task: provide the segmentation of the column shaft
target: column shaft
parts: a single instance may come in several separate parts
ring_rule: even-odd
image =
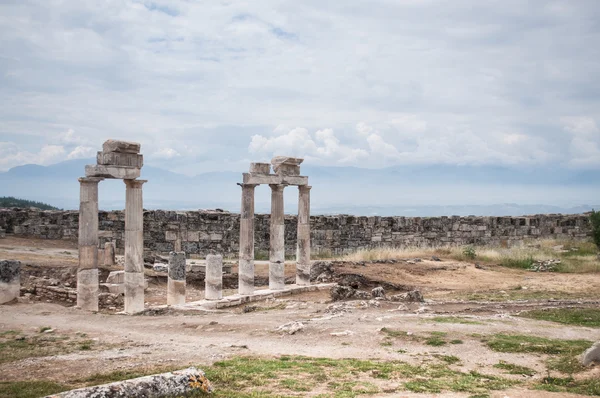
[[[186,294],[186,256],[185,252],[170,252],[169,256],[168,273],[167,300],[167,305],[181,305],[185,304]]]
[[[205,280],[205,300],[220,300],[222,297],[222,281],[223,277],[222,268],[222,255],[209,255],[206,257]]]
[[[238,290],[240,295],[252,295],[254,292],[254,195],[256,185],[252,184],[241,184],[242,190],[241,210],[240,219],[239,254],[239,264],[238,268],[239,282]]]
[[[269,289],[276,290],[280,290],[284,289],[285,279],[284,273],[285,267],[285,244],[284,221],[284,197],[283,195],[284,185],[279,185],[271,184],[271,205],[270,228],[270,247],[269,270]]]
[[[98,311],[98,293],[99,289],[98,280],[98,184],[103,178],[79,178],[80,186],[79,234],[78,236],[79,252],[79,264],[77,278],[77,306],[85,310],[92,311]]]
[[[297,231],[296,271],[296,283],[299,285],[310,285],[310,267],[311,269],[310,257],[310,186],[299,186],[298,216]]]
[[[125,312],[130,314],[143,311],[144,307],[144,289],[145,285],[143,261],[143,197],[142,186],[145,180],[132,180],[128,179],[124,181],[126,185],[125,233]]]

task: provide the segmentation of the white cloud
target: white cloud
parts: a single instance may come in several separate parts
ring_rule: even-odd
[[[67,157],[67,159],[74,159],[87,158],[94,157],[97,151],[94,148],[80,145],[80,146],[75,147],[72,151],[70,151]]]
[[[181,154],[176,150],[172,148],[169,148],[165,147],[160,150],[153,153],[154,158],[165,159],[171,159],[176,158],[181,156]]]
[[[21,148],[20,146],[13,142],[0,142],[0,170],[6,170],[19,165],[30,164],[49,165],[65,159],[65,151],[64,147],[55,145],[45,145],[36,153],[32,153]]]

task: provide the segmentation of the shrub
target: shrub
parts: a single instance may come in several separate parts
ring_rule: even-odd
[[[462,252],[465,257],[469,259],[475,259],[476,255],[477,255],[474,247],[470,246],[464,247]]]
[[[597,247],[600,249],[600,211],[596,211],[592,210],[592,212],[590,216],[590,219],[592,227],[592,238]]]

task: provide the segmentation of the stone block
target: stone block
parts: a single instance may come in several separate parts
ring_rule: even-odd
[[[98,177],[114,179],[135,179],[140,177],[141,173],[139,168],[119,166],[91,165],[86,165],[85,170],[86,177]]]
[[[245,184],[258,185],[262,184],[273,185],[291,185],[295,186],[308,185],[308,177],[304,176],[293,176],[274,174],[276,175],[261,175],[257,174],[243,173],[243,183]]]
[[[177,280],[181,280],[185,281],[186,277],[186,256],[185,252],[169,252],[169,263],[168,267],[169,279]]]
[[[103,145],[103,152],[115,152],[137,154],[140,152],[141,146],[139,143],[124,141],[114,140],[110,139],[105,141]]]
[[[21,264],[20,261],[10,260],[0,260],[0,304],[9,302],[19,297],[20,291],[20,268]]]
[[[165,240],[170,242],[178,240],[177,239],[178,235],[178,231],[165,231]]]
[[[107,165],[120,166],[141,168],[143,165],[143,155],[139,154],[128,153],[112,152],[97,152],[97,165]]]
[[[251,163],[250,166],[249,172],[255,174],[260,174],[269,175],[270,173],[271,165],[268,163]]]
[[[281,164],[276,168],[275,173],[279,175],[290,176],[299,176],[300,174],[300,167],[296,165]]]
[[[123,284],[125,281],[125,273],[124,269],[119,271],[114,271],[110,272],[107,278],[106,283],[109,284]]]

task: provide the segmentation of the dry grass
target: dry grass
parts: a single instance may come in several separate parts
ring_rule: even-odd
[[[571,241],[544,239],[545,240],[530,241],[518,246],[507,248],[492,246],[479,246],[473,247],[475,258],[471,257],[473,253],[460,246],[448,246],[432,248],[414,247],[384,247],[369,249],[362,249],[342,257],[339,259],[350,261],[370,261],[397,260],[415,258],[421,258],[425,259],[435,256],[446,259],[470,262],[477,262],[488,265],[499,265],[514,268],[527,268],[535,261],[539,260],[560,259],[562,263],[557,268],[557,272],[570,272],[581,273],[600,272],[600,261],[598,257],[598,250],[592,242],[582,241]]]

